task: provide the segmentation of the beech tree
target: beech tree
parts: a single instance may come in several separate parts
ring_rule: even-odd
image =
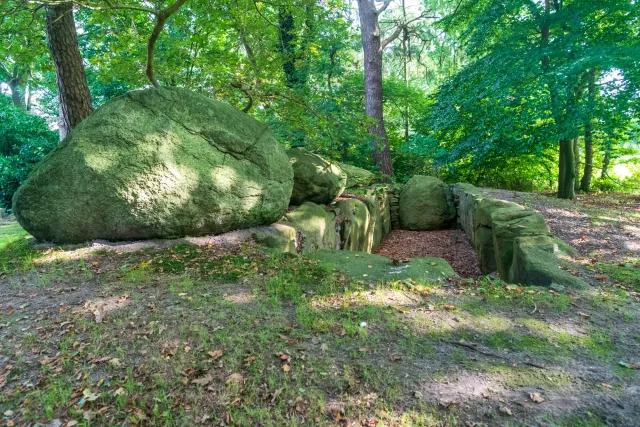
[[[374,163],[380,172],[389,177],[393,177],[394,173],[391,158],[390,146],[384,122],[383,103],[382,70],[383,50],[400,35],[410,22],[420,20],[423,16],[407,21],[402,22],[387,38],[382,39],[379,18],[382,13],[387,9],[392,0],[385,0],[379,8],[375,5],[374,0],[358,0],[358,7],[361,29],[361,37],[363,50],[364,66],[365,111],[369,120],[368,131],[372,138]]]

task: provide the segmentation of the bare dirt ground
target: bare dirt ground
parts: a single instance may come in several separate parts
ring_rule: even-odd
[[[437,257],[445,259],[452,267],[455,272],[462,277],[476,278],[482,275],[477,259],[477,254],[469,242],[465,234],[462,230],[423,231],[419,232],[403,230],[393,230],[385,239],[375,253],[391,259],[406,261],[418,257]]]

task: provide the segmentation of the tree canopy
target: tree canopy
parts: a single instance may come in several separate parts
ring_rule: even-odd
[[[588,191],[613,185],[633,190],[639,173],[630,165],[625,176],[615,176],[614,164],[636,162],[640,72],[639,11],[635,0],[574,1],[570,0],[425,0],[421,2],[375,2],[381,42],[381,115],[376,119],[368,111],[366,94],[373,82],[366,76],[360,15],[356,4],[342,1],[286,0],[279,2],[248,0],[200,1],[75,0],[70,3],[93,108],[127,91],[151,85],[180,86],[223,100],[268,124],[285,146],[304,146],[327,156],[370,169],[402,182],[417,173],[434,174],[451,181],[466,180],[475,184],[518,189],[560,191],[560,197],[574,197],[567,187]],[[59,87],[47,38],[46,11],[60,4],[56,1],[7,0],[0,9],[0,86],[16,107],[47,120],[51,128],[57,127],[60,106]],[[375,151],[385,137],[393,167],[384,171]],[[150,81],[147,60],[152,51],[153,76]],[[385,135],[373,130],[383,124]]]

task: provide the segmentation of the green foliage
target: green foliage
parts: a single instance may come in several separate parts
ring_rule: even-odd
[[[8,97],[0,96],[0,206],[11,209],[11,200],[15,191],[31,170],[45,155],[57,145],[57,134],[49,129],[44,120],[12,105],[11,101]]]
[[[638,73],[640,69],[636,53],[639,47],[635,22],[639,13],[633,2],[621,1],[585,2],[568,0],[545,12],[543,4],[522,0],[504,0],[496,2],[466,2],[458,13],[441,22],[449,28],[463,29],[463,39],[471,62],[439,89],[432,109],[425,115],[422,134],[413,139],[411,149],[420,154],[434,153],[436,165],[444,168],[446,174],[466,177],[463,168],[473,168],[476,175],[469,178],[479,184],[486,182],[483,177],[510,174],[496,184],[509,187],[540,187],[540,171],[544,170],[542,181],[554,176],[558,140],[577,138],[584,134],[585,123],[592,123],[596,130],[595,140],[608,152],[623,139],[638,107]],[[599,77],[594,103],[586,95],[588,74],[594,71]]]

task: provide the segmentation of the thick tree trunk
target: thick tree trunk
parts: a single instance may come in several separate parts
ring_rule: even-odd
[[[61,140],[76,126],[90,114],[93,110],[90,92],[88,86],[81,55],[79,50],[73,12],[73,3],[64,3],[48,7],[46,15],[46,30],[49,49],[55,66],[60,108],[59,124]]]
[[[380,172],[391,178],[394,174],[391,159],[390,148],[383,118],[382,62],[382,48],[378,18],[378,14],[374,7],[374,2],[369,0],[358,0],[358,4],[361,28],[361,36],[363,48],[364,60],[365,112],[370,120],[368,131],[373,139],[373,152],[374,162]]]
[[[575,192],[579,192],[580,182],[580,154],[579,139],[574,137],[573,142],[574,166],[574,188]]]
[[[560,154],[559,177],[558,197],[564,199],[575,199],[575,163],[572,140],[565,138],[560,141]]]

